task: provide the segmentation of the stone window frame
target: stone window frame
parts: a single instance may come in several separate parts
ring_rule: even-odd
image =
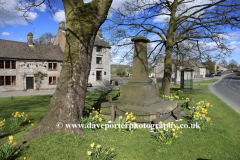
[[[3,68],[0,68],[0,69],[17,69],[16,65],[16,61],[12,60],[0,60],[1,61],[3,61]],[[9,61],[10,63],[10,68],[6,68],[6,61]],[[14,66],[16,67],[13,68],[12,62],[13,63],[14,61],[15,65]]]
[[[102,57],[96,57],[96,64],[102,64]],[[99,59],[101,60],[98,60]]]
[[[48,85],[57,85],[57,79],[57,75],[48,75]],[[49,79],[51,76],[52,80],[53,83],[53,77],[55,77],[56,78],[56,82],[51,84],[50,83]]]
[[[48,70],[58,70],[58,62],[48,62]],[[56,66],[57,64],[56,69],[51,69],[49,68],[49,64],[52,64],[52,68],[53,68],[54,64],[56,64]]]
[[[102,52],[102,48],[104,47],[100,46],[96,46],[96,52]]]
[[[0,76],[0,82],[2,78],[3,77],[3,85],[0,83],[0,86],[13,86],[17,86],[17,76],[16,75],[12,76],[14,75],[6,75],[8,76]],[[10,82],[9,80],[10,84],[6,85],[6,84],[6,77],[10,77]],[[13,76],[14,78],[15,76],[15,83],[13,83],[13,78],[14,80]]]

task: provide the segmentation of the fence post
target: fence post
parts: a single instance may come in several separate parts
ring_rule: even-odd
[[[181,104],[179,102],[177,105],[177,120],[180,120],[180,112]]]
[[[156,112],[156,116],[155,129],[156,133],[158,131],[157,128],[158,125],[160,121],[160,112]]]
[[[193,99],[192,96],[190,102],[191,100],[191,110],[193,110]]]
[[[112,95],[110,95],[110,101],[112,101]]]
[[[114,122],[115,120],[115,110],[114,105],[111,105],[111,121]]]

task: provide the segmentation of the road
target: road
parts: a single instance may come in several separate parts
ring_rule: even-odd
[[[240,113],[240,76],[236,76],[236,73],[232,73],[225,76],[219,81],[217,83],[211,84],[209,86],[209,90],[221,99],[236,111],[239,113]]]

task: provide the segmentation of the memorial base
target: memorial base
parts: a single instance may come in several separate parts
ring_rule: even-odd
[[[134,117],[136,117],[136,120],[134,120],[135,122],[142,123],[156,123],[156,112],[161,112],[159,113],[164,115],[160,115],[160,121],[162,121],[171,116],[171,111],[174,110],[173,113],[177,113],[177,109],[175,109],[177,106],[177,102],[167,101],[161,101],[157,103],[144,107],[141,106],[122,103],[122,101],[113,101],[111,102],[105,102],[101,104],[101,114],[104,115],[108,116],[111,115],[111,105],[114,105],[115,107],[115,117],[124,116],[126,112],[130,113],[132,112]]]

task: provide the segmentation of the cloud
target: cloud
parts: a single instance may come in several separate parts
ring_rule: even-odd
[[[65,16],[65,11],[60,9],[59,8],[58,12],[55,13],[53,17],[55,19],[53,20],[57,22],[66,21]]]
[[[124,58],[119,57],[117,57],[113,59],[117,60],[122,60]]]
[[[21,41],[23,41],[22,37],[20,40]]]
[[[1,13],[0,16],[0,27],[4,28],[4,24],[13,25],[13,26],[18,25],[28,25],[28,23],[23,16],[24,12],[25,11],[16,11],[15,6],[17,6],[23,8],[23,5],[19,3],[19,0],[10,0],[4,1],[6,0],[0,0],[0,2],[6,2],[3,5],[4,9],[0,8]],[[36,19],[37,17],[37,13],[35,12],[28,11],[25,15],[27,16],[28,20],[32,21]]]
[[[8,36],[11,35],[7,32],[2,32],[1,34],[4,36]]]

